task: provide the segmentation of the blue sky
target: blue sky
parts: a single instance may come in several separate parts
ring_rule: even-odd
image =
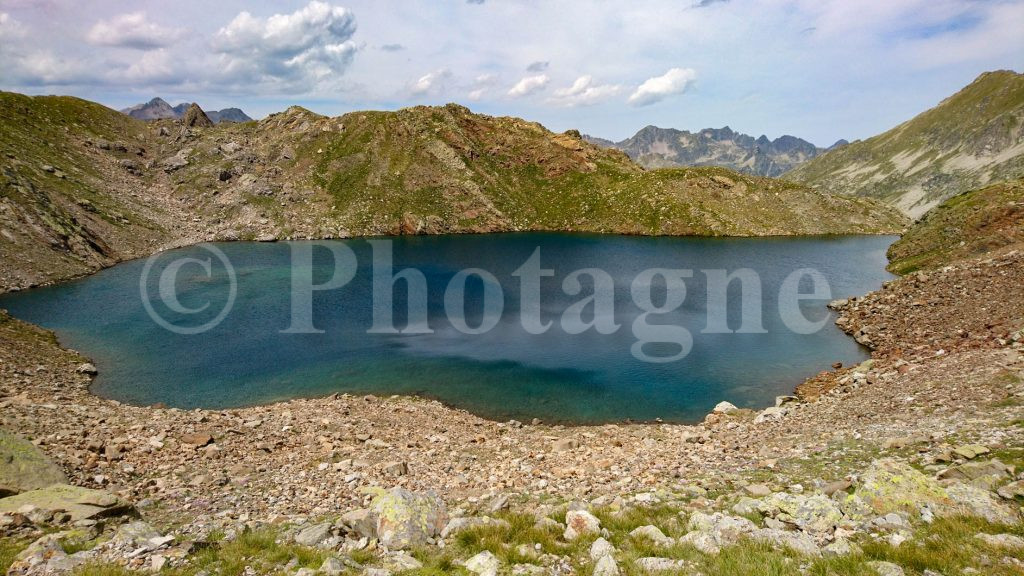
[[[153,1],[0,0],[0,88],[34,94],[72,94],[120,108],[160,95],[172,103],[195,101],[210,109],[239,106],[256,118],[297,103],[322,114],[458,102],[480,113],[522,116],[558,131],[570,128],[618,140],[649,124],[693,130],[727,125],[754,136],[792,134],[826,147],[839,138],[865,138],[885,130],[934,105],[989,69],[1024,69],[1024,1],[946,0],[751,0],[596,2],[529,0],[355,0],[252,2],[178,0],[172,4]]]

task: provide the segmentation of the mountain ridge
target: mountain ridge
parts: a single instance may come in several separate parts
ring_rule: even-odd
[[[792,183],[744,175],[721,168],[644,170],[621,152],[589,146],[575,131],[555,134],[537,123],[517,118],[480,115],[458,105],[408,108],[393,112],[355,112],[331,118],[295,106],[256,122],[204,125],[201,109],[194,107],[192,126],[170,118],[144,122],[88,101],[67,97],[34,97],[0,92],[0,189],[6,209],[0,212],[0,291],[82,275],[128,258],[141,257],[161,249],[206,241],[342,238],[355,236],[549,230],[654,235],[776,235],[898,232],[906,223],[896,212],[875,201],[823,194]]]
[[[968,85],[931,108],[879,135],[852,143],[822,155],[784,174],[784,178],[795,180],[823,191],[874,197],[890,202],[912,217],[919,217],[945,200],[960,193],[1024,175],[1024,74],[1006,70],[984,72]]]
[[[761,176],[776,177],[826,150],[796,136],[784,135],[770,141],[765,135],[755,137],[734,131],[728,126],[719,129],[705,128],[697,132],[647,125],[632,136],[618,142],[591,136],[584,136],[590,143],[603,147],[621,150],[645,168],[655,168],[697,166],[721,166],[744,173]]]
[[[160,97],[156,97],[147,102],[134,105],[120,110],[120,112],[140,120],[179,119],[183,118],[191,103],[181,103],[173,107]],[[254,120],[238,108],[233,107],[215,111],[204,111],[214,124],[224,121],[237,122],[246,122]]]

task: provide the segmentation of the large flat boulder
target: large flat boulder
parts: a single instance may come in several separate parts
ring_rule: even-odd
[[[401,488],[394,488],[388,491],[378,489],[368,511],[375,522],[375,535],[383,545],[392,550],[401,550],[427,543],[439,535],[449,521],[444,503],[433,494],[417,494]]]
[[[949,496],[944,488],[933,478],[927,476],[906,464],[892,459],[876,460],[861,477],[860,483],[851,499],[858,499],[868,505],[875,514],[881,515],[901,510],[916,513],[923,504],[942,506],[950,504]]]
[[[57,484],[44,488],[25,492],[0,499],[0,514],[17,512],[28,505],[43,510],[68,512],[72,521],[121,515],[132,511],[131,505],[108,492],[63,484]]]
[[[57,484],[67,484],[67,479],[63,471],[32,443],[18,436],[0,430],[0,498]]]

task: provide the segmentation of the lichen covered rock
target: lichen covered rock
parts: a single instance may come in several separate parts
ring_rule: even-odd
[[[401,488],[395,488],[389,491],[378,490],[370,506],[370,511],[374,518],[376,527],[376,536],[384,546],[395,551],[427,543],[441,533],[449,520],[444,503],[434,494],[417,494]]]

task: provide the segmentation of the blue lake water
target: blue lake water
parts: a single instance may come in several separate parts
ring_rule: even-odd
[[[152,261],[141,291],[145,260],[124,263],[86,278],[0,297],[0,305],[17,317],[55,330],[62,343],[93,358],[100,372],[92,388],[99,395],[141,405],[159,403],[182,408],[224,408],[336,393],[415,394],[434,398],[488,418],[574,423],[662,420],[696,422],[722,399],[742,407],[761,408],[834,362],[855,363],[867,358],[867,352],[834,326],[824,298],[800,300],[799,311],[809,321],[828,320],[820,331],[801,335],[786,327],[778,296],[785,278],[805,267],[820,272],[830,287],[829,298],[848,297],[876,289],[887,279],[885,252],[895,237],[863,236],[729,239],[642,237],[541,233],[392,238],[390,248],[395,273],[409,267],[421,271],[426,281],[429,334],[368,334],[374,322],[371,244],[365,239],[337,241],[354,255],[353,279],[342,287],[313,292],[311,320],[320,333],[283,333],[294,321],[292,286],[294,253],[310,250],[313,256],[312,281],[320,285],[339,272],[331,243],[215,243],[233,268],[236,292],[232,308],[214,328],[199,334],[175,333],[155,322],[146,305],[172,326],[196,327],[215,318],[228,300],[233,282],[225,267],[201,245],[163,253]],[[706,270],[755,270],[761,287],[760,309],[765,333],[704,333],[709,318]],[[578,292],[567,294],[562,284],[573,271],[594,267],[609,273],[614,314],[600,319],[620,327],[613,333],[568,334],[562,322],[563,313],[595,291],[591,277],[582,275]],[[692,346],[684,358],[670,362],[645,362],[634,355],[641,304],[666,307],[671,299],[683,299],[671,312],[647,316],[644,326],[664,325],[677,337],[682,327],[692,338]],[[539,279],[539,309],[533,314],[550,329],[536,335],[523,328],[519,269],[540,248],[540,266],[554,273]],[[445,291],[456,273],[469,268],[486,270],[497,285],[470,274],[460,306],[445,308]],[[408,289],[399,280],[390,301],[376,306],[392,309],[395,328],[406,328]],[[656,274],[650,282],[634,281],[651,268],[691,270],[683,293]],[[729,329],[741,328],[741,283],[729,283],[725,312]],[[209,271],[192,260],[168,275],[177,300],[161,298],[158,280],[169,264],[186,257],[211,262]],[[683,350],[670,335],[667,343],[643,345],[641,353],[657,358],[672,357]],[[500,317],[485,313],[485,293],[502,307]],[[466,334],[456,326],[475,328],[486,322],[495,326],[482,334]],[[578,319],[595,321],[594,305],[586,305]],[[801,293],[813,292],[809,277],[796,284]]]

